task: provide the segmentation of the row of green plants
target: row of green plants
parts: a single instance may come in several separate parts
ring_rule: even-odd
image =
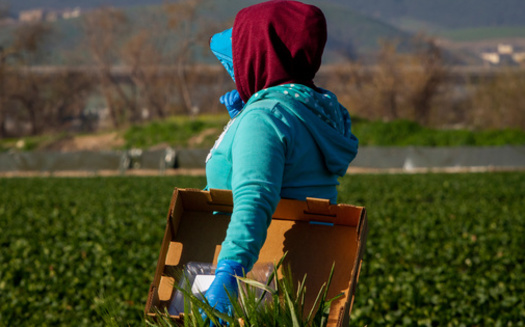
[[[525,223],[523,193],[525,186],[525,173],[521,172],[471,174],[390,174],[348,175],[341,179],[338,202],[365,206],[368,212],[369,230],[363,264],[350,323],[357,326],[525,326],[525,301],[521,295],[525,293]],[[68,178],[0,178],[0,326],[57,326],[74,324],[78,326],[105,326],[110,321],[117,326],[145,326],[144,309],[150,284],[152,282],[164,230],[171,193],[174,187],[203,188],[206,177],[184,176]]]
[[[371,121],[354,116],[353,123],[353,132],[360,140],[361,146],[490,146],[525,145],[525,131],[517,129],[491,130],[445,129],[433,129],[408,120],[398,120],[390,122]],[[155,121],[122,129],[119,133],[125,141],[123,148],[148,148],[161,145],[171,146],[181,148],[207,148],[211,147],[229,120],[228,115],[202,115],[197,117],[183,116],[176,116],[160,121]],[[16,150],[27,151],[42,149],[51,144],[72,137],[66,133],[61,133],[56,135],[50,135],[17,139],[0,139],[0,151]]]

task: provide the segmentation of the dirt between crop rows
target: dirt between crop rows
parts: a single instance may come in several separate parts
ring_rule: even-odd
[[[106,133],[94,135],[79,135],[65,138],[43,146],[44,150],[52,150],[64,152],[73,151],[100,151],[109,150],[121,147],[125,144],[125,140],[116,132],[109,133]]]

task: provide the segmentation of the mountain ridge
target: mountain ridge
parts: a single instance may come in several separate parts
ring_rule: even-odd
[[[379,47],[379,40],[387,38],[399,40],[400,48],[409,46],[411,34],[398,29],[374,18],[367,17],[352,11],[342,4],[324,3],[319,5],[327,17],[328,31],[328,38],[324,56],[326,62],[333,62],[365,56],[375,52]],[[236,13],[242,8],[258,1],[250,0],[206,0],[199,11],[199,15],[213,24],[220,26],[233,22]],[[82,40],[81,18],[65,20],[60,20],[52,23],[59,35],[57,48],[52,50],[56,53],[73,49],[74,43]],[[141,12],[146,17],[149,10],[163,11],[162,5],[150,5],[148,6],[128,6],[121,9],[130,17],[135,29],[148,28],[147,19],[141,19]],[[209,53],[206,58],[201,58],[206,61],[216,63]],[[2,39],[0,34],[0,44]],[[171,39],[175,40],[176,36]]]
[[[525,11],[525,0],[464,0],[461,7],[452,5],[452,0],[445,0],[429,7],[430,0],[376,0],[372,2],[365,0],[327,0],[323,1],[311,0],[302,1],[319,6],[327,17],[329,36],[325,53],[326,62],[336,62],[341,60],[371,58],[380,47],[380,39],[397,40],[401,52],[411,48],[410,40],[414,34],[422,33],[439,41],[451,55],[453,61],[479,64],[479,46],[471,46],[468,41],[478,41],[478,43],[491,39],[491,46],[484,49],[493,48],[499,43],[515,43],[518,47],[525,42],[525,13],[521,27],[510,29],[505,26],[505,18],[500,19],[501,25],[494,27],[486,26],[470,28],[452,24],[447,25],[441,17],[458,15],[455,11],[464,12],[475,2],[479,5],[469,14],[477,16],[479,12],[490,8],[494,9],[494,3],[512,3],[517,7],[516,12]],[[77,6],[85,10],[105,6],[112,6],[128,12],[140,13],[145,8],[160,8],[165,0],[19,0],[11,6],[11,11],[36,6],[53,10],[71,8]],[[213,6],[213,10],[208,9],[205,17],[216,21],[217,25],[223,25],[227,22],[232,22],[236,13],[242,8],[262,1],[252,0],[204,0],[203,7]],[[81,23],[77,20],[63,21],[55,23],[61,35],[58,41],[58,51],[70,50],[72,44],[81,38],[79,27]],[[426,20],[421,15],[425,8],[433,8],[436,13],[434,20]],[[494,17],[505,17],[506,10],[500,8],[491,12]],[[5,39],[0,30],[0,44]],[[479,14],[479,19],[488,16]],[[136,23],[137,28],[148,28],[142,27]],[[470,21],[467,14],[465,20]],[[516,22],[514,19],[507,22]],[[486,32],[491,28],[491,33]],[[449,12],[448,16],[443,13]]]
[[[329,2],[343,4],[356,11],[397,25],[403,19],[412,19],[426,22],[442,29],[468,28],[496,26],[525,26],[525,1],[519,0],[441,0],[437,1],[429,0],[377,0],[373,1],[365,0],[329,0]]]
[[[323,1],[305,0],[305,2],[321,6],[327,3],[335,3],[371,17],[391,23],[398,23],[404,19],[411,19],[427,22],[441,28],[465,28],[495,26],[512,26],[525,25],[525,1],[521,0],[463,0],[459,2],[455,0],[377,0],[373,1],[365,0],[327,0]],[[63,9],[77,7],[84,9],[90,9],[103,6],[126,7],[140,5],[155,5],[162,4],[166,0],[39,0],[5,0],[1,2],[10,4],[11,11],[16,14],[21,11],[37,8],[50,9]]]

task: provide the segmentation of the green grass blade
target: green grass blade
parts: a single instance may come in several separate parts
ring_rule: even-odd
[[[290,296],[290,294],[289,292],[285,292],[284,297],[285,295],[285,301],[288,308],[289,312],[292,322],[292,326],[296,327],[300,327],[301,325],[300,326],[298,315],[295,307],[294,302]]]
[[[234,301],[233,300],[232,305],[234,308],[234,312],[236,312],[238,316],[248,318],[249,316],[248,312],[249,304],[249,289],[247,288],[243,289],[241,282],[244,278],[236,276],[239,293],[239,301]]]
[[[277,272],[282,265],[284,261],[287,254],[287,252],[285,252],[278,262],[274,267],[273,271],[271,273],[266,283],[266,286],[268,286],[273,282],[277,280]],[[261,303],[265,296],[267,292],[267,290],[263,291],[258,301],[257,306]],[[276,288],[273,292],[278,292],[277,282],[275,282]]]
[[[244,284],[249,285],[262,290],[265,292],[272,294],[272,295],[276,293],[276,290],[272,289],[269,285],[264,284],[258,281],[244,277],[238,277],[236,278],[244,283]]]
[[[312,307],[307,317],[307,321],[311,321],[312,317],[316,311],[316,310],[319,306],[320,301],[321,303],[322,294],[324,293],[324,289],[326,285],[324,282],[320,289]]]
[[[304,305],[306,291],[306,287],[305,283],[306,283],[307,274],[306,273],[303,277],[303,279],[298,286],[297,291],[297,297],[298,303],[302,308]]]
[[[335,261],[331,268],[331,270],[327,281],[325,284],[324,290],[320,290],[321,298],[319,303],[319,307],[313,321],[316,326],[324,326],[326,325],[329,314],[332,301],[343,295],[340,294],[329,301],[326,300],[330,286],[332,281],[335,268]]]

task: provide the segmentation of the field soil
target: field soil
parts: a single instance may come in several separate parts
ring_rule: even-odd
[[[116,132],[92,135],[78,135],[65,138],[44,146],[44,150],[48,150],[65,152],[72,151],[70,152],[79,151],[99,151],[110,150],[121,147],[125,144],[125,140]]]

